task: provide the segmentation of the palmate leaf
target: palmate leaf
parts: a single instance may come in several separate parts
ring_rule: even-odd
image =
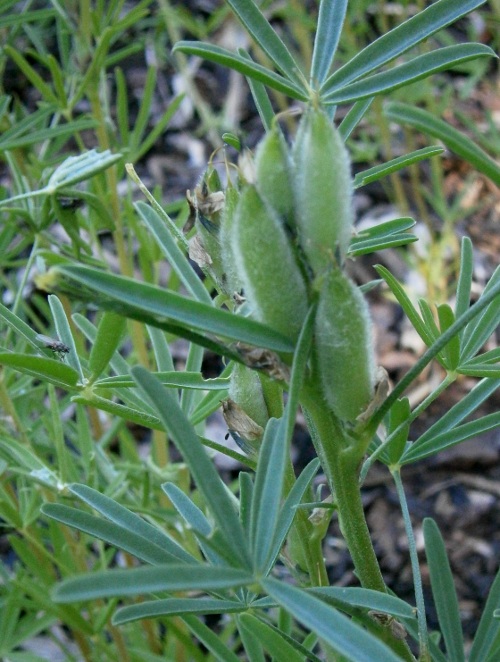
[[[392,60],[435,33],[483,4],[486,0],[463,0],[458,3],[454,0],[439,0],[378,39],[365,48],[326,80],[321,90],[322,98],[334,90],[339,90],[350,82],[358,79]]]
[[[491,323],[490,310],[498,314],[498,305],[497,300],[500,295],[500,282],[496,282],[483,293],[480,298],[461,315],[447,330],[434,340],[434,330],[427,325],[418,314],[403,289],[390,273],[384,267],[378,266],[376,268],[390,286],[414,326],[429,347],[425,353],[398,383],[370,420],[370,428],[375,432],[377,426],[396,400],[403,394],[406,389],[431,361],[439,355],[452,339],[464,329],[477,317],[482,313],[487,322],[482,329],[488,328]]]
[[[386,71],[368,77],[322,95],[322,102],[326,105],[347,103],[389,92],[410,84],[439,72],[443,71],[480,57],[495,56],[494,50],[484,45],[471,43],[449,46],[412,58],[410,61]]]

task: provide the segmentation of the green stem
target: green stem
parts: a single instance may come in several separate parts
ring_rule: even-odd
[[[296,532],[296,539],[298,543],[302,548],[301,556],[303,557],[307,565],[307,569],[312,586],[328,586],[329,582],[322,549],[322,540],[315,536],[314,526],[310,521],[306,510],[298,508],[294,520],[293,526]],[[285,496],[289,493],[293,486],[296,479],[291,459],[287,464],[285,471],[284,488]]]
[[[363,587],[386,593],[386,588],[372,544],[364,513],[358,481],[359,475],[359,461],[353,448],[349,448],[349,440],[339,421],[330,413],[321,395],[314,386],[310,389],[305,388],[303,392],[303,400],[306,418],[310,424],[314,444],[328,481],[330,488],[334,494],[341,528],[352,558],[356,573]]]
[[[400,468],[391,468],[391,473],[395,483],[401,508],[408,541],[410,558],[412,569],[416,603],[420,650],[420,658],[421,662],[426,662],[430,660],[429,645],[425,611],[425,604],[422,585],[422,581],[415,540],[408,507],[404,490],[401,479]]]
[[[363,587],[386,593],[387,589],[374,551],[369,530],[366,522],[359,483],[359,472],[363,451],[366,445],[364,436],[358,439],[351,438],[338,420],[329,410],[313,375],[301,392],[303,409],[318,456],[335,499],[341,530],[352,558],[356,574]],[[383,629],[380,633],[380,639],[399,655],[401,659],[414,662],[414,658],[406,642],[396,639],[389,630]]]

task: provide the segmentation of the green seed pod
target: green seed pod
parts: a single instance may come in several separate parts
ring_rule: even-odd
[[[251,369],[244,365],[235,363],[230,377],[229,396],[235,403],[241,407],[252,420],[263,428],[267,423],[269,416],[263,393],[261,382],[259,376],[256,371]]]
[[[263,200],[254,186],[249,185],[242,193],[233,220],[234,225],[231,237],[232,252],[238,265],[245,296],[252,309],[255,318],[292,339],[297,339],[307,312],[307,290],[299,268],[295,261],[294,254],[285,229],[276,214]]]
[[[339,269],[335,268],[326,277],[320,293],[315,324],[315,333],[317,352],[317,361],[325,398],[337,417],[346,422],[353,422],[365,409],[373,398],[376,373],[368,307],[362,294],[352,281]]]
[[[349,157],[341,138],[331,121],[321,109],[309,108],[302,117],[292,151],[294,166],[293,186],[296,204],[296,219],[301,245],[315,274],[320,276],[333,262],[342,262],[350,242],[353,224],[352,195],[353,190]]]
[[[268,132],[259,144],[255,156],[256,186],[261,196],[266,202],[278,215],[281,219],[290,224],[292,223],[294,206],[292,188],[292,165],[286,142],[277,124]]]
[[[221,220],[221,224],[219,232],[219,238],[224,274],[224,289],[229,296],[233,296],[235,292],[240,292],[243,287],[239,273],[239,267],[234,256],[231,239],[234,225],[234,217],[240,196],[239,192],[235,187],[231,186],[226,189],[225,196],[225,204]]]

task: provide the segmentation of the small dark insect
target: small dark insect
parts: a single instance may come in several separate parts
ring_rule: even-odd
[[[70,353],[70,348],[65,344],[59,340],[46,336],[42,334],[37,334],[36,339],[38,341],[46,347],[46,348],[51,350],[61,358],[66,354]]]
[[[83,200],[79,198],[64,197],[60,196],[62,197],[58,197],[57,201],[61,208],[65,210],[75,210],[83,206],[84,202]]]

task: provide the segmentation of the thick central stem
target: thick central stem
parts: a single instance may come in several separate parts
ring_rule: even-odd
[[[359,469],[358,462],[349,446],[349,439],[338,421],[329,411],[321,395],[314,389],[306,389],[303,401],[306,416],[310,425],[313,441],[327,478],[331,490],[335,498],[341,529],[352,557],[356,573],[363,587],[386,593],[386,588],[372,544],[364,513],[359,485]]]
[[[346,432],[336,417],[331,413],[322,396],[320,389],[314,385],[318,383],[312,377],[302,391],[302,405],[316,450],[331,490],[334,495],[341,529],[353,561],[357,577],[363,587],[382,592],[387,590],[373,547],[363,508],[359,483],[359,468],[361,461],[359,448],[364,446],[360,438],[358,445]],[[379,637],[404,660],[411,661],[416,660],[405,642],[394,638],[388,629],[382,628]]]

